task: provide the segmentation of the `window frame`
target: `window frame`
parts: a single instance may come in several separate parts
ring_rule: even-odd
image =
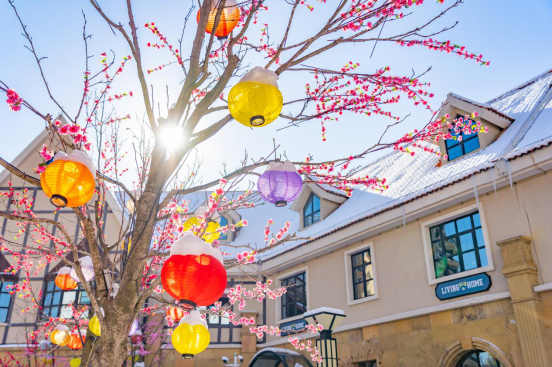
[[[42,312],[45,317],[61,317],[61,313],[63,308],[67,304],[63,304],[63,297],[65,293],[76,292],[76,295],[74,304],[78,309],[78,306],[91,306],[91,303],[80,303],[82,293],[86,294],[86,292],[80,283],[77,288],[67,291],[61,290],[55,283],[55,279],[44,279],[43,292],[42,303],[41,301]],[[45,306],[45,302],[48,294],[53,294],[56,292],[60,292],[60,296],[59,300],[55,306],[53,303],[53,295],[49,305]],[[46,312],[47,307],[50,311],[54,307],[58,307],[58,311],[57,315],[53,316]],[[50,292],[48,289],[48,283],[53,283],[53,288]]]
[[[451,212],[421,223],[422,235],[426,265],[427,276],[429,285],[434,285],[448,281],[461,278],[494,270],[494,266],[492,254],[491,243],[486,222],[485,209],[480,201],[479,205],[475,204],[467,206],[461,209]],[[477,268],[438,278],[435,276],[435,267],[433,259],[433,252],[430,229],[435,226],[441,224],[472,214],[479,210],[482,231],[485,244],[485,250],[488,262],[487,266]]]
[[[467,136],[465,136],[461,130],[460,134],[462,137],[462,141],[451,139],[445,139],[444,143],[448,158],[448,161],[452,161],[458,159],[476,151],[481,149],[481,143],[479,139],[479,133],[470,134],[466,139],[463,138]],[[479,145],[476,149],[466,152],[465,147],[465,143],[476,139],[477,139]],[[450,159],[449,148],[455,148],[456,147],[461,147],[462,154],[456,158]],[[453,141],[455,143],[450,146],[446,143],[449,141]],[[457,113],[457,118],[463,118],[465,117]],[[470,119],[468,120],[475,124],[476,122]]]
[[[317,195],[313,192],[311,192],[308,198],[303,206],[302,212],[303,228],[306,228],[319,222],[322,220],[321,210],[322,202],[319,196]],[[318,211],[315,212],[313,203],[314,201],[314,197],[318,199],[319,203],[319,207]],[[312,213],[307,215],[306,213],[307,209],[308,206],[312,206]],[[306,218],[308,217],[312,217],[312,221],[308,226],[306,223]],[[319,219],[316,221],[314,221],[314,217],[317,212],[319,215]]]
[[[379,298],[377,278],[377,263],[375,249],[373,242],[368,242],[350,249],[344,252],[345,277],[346,281],[346,289],[347,305],[350,306],[362,303],[376,300]],[[358,299],[354,299],[354,290],[352,256],[366,250],[370,251],[372,268],[372,278],[374,293],[375,294]]]
[[[308,266],[304,266],[282,274],[277,276],[275,280],[277,284],[281,284],[281,281],[300,274],[303,273],[305,274],[305,298],[306,308],[305,313],[309,310],[310,299],[309,284],[309,275]],[[276,324],[279,324],[291,321],[298,320],[303,318],[303,314],[286,318],[282,318],[282,297],[278,297],[276,300],[275,314]]]

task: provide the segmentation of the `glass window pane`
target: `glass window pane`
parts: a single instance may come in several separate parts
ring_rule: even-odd
[[[463,255],[464,269],[465,271],[477,268],[478,267],[476,259],[475,251],[470,251],[472,252],[464,253]]]
[[[54,288],[54,283],[53,281],[49,281],[47,284],[47,289],[48,291],[52,291]]]
[[[367,296],[375,295],[374,294],[374,282],[372,281],[368,281],[366,285],[367,285]]]
[[[304,283],[305,277],[305,273],[300,273],[302,274],[297,275],[297,278],[303,281]]]
[[[73,316],[73,312],[71,307],[69,306],[64,306],[61,308],[60,317],[67,319],[71,319]]]
[[[229,325],[230,323],[230,322],[229,318],[225,317],[221,317],[221,324],[224,325]]]
[[[304,216],[312,214],[312,193],[311,196],[308,200],[304,208]]]
[[[477,246],[480,247],[484,247],[485,243],[484,241],[482,229],[480,228],[475,231],[476,233]]]
[[[85,291],[81,291],[80,294],[80,301],[78,303],[81,305],[86,305],[90,304],[90,300],[86,292]]]
[[[462,156],[462,147],[461,145],[457,145],[457,146],[448,149],[448,160],[450,161]]]
[[[446,236],[450,236],[456,234],[456,230],[455,225],[453,220],[452,222],[451,222],[444,224],[443,229],[444,235]]]
[[[448,263],[447,258],[442,258],[442,259],[435,261],[435,272],[436,278],[439,278],[445,275],[446,272],[448,267]]]
[[[3,294],[0,294],[0,307],[9,307],[10,302],[11,298],[9,294],[5,293],[1,293]]]
[[[12,284],[13,286],[13,282],[5,282],[2,284],[2,288],[1,291],[4,292],[9,292],[11,289]]]
[[[484,248],[483,248],[479,250],[479,255],[481,263],[481,267],[487,266],[488,264],[486,249]]]
[[[366,280],[371,279],[373,278],[372,271],[372,265],[370,264],[365,266],[365,270]]]
[[[440,226],[435,226],[430,229],[431,240],[433,241],[437,240],[441,238],[441,235]]]
[[[452,237],[454,238],[452,238],[445,240],[445,249],[447,253],[447,254],[451,254],[453,255],[457,254],[458,250],[456,242],[456,238]]]
[[[314,194],[312,202],[313,204],[313,212],[319,212],[320,210],[320,199],[315,195]]]
[[[55,306],[57,307],[52,307],[49,315],[51,317],[57,317],[59,316],[58,311],[59,313],[59,307]]]
[[[75,291],[65,291],[63,294],[62,304],[64,305],[68,305],[68,304],[76,301],[77,292]]]
[[[54,305],[58,305],[60,302],[61,296],[61,292],[59,291],[57,291],[53,293],[53,297],[52,304]]]
[[[46,306],[49,306],[51,303],[52,297],[52,293],[46,293],[44,300],[44,303],[42,303]]]
[[[363,298],[367,296],[366,295],[364,291],[364,284],[362,283],[355,285],[355,299]]]
[[[315,214],[314,212],[313,219],[313,223],[315,223],[319,221],[320,221],[321,215],[320,217],[320,212],[316,212]]]
[[[446,142],[446,146],[448,147],[452,147],[458,145],[460,142],[456,139],[447,139]],[[456,134],[451,134],[454,135],[458,135]]]
[[[458,256],[454,256],[452,257],[448,257],[447,260],[447,270],[449,274],[453,274],[458,273],[461,271],[460,266],[460,264]]]
[[[353,264],[353,266],[357,266],[362,264],[362,253],[358,254],[356,254],[352,256]]]
[[[210,315],[208,321],[209,324],[218,324],[219,322],[219,316],[217,315]]]
[[[366,251],[363,253],[364,257],[364,262],[367,263],[371,263],[371,256],[369,251]]]
[[[474,248],[473,237],[472,232],[470,232],[460,236],[460,243],[462,251],[463,252],[470,250],[472,250]]]
[[[363,276],[363,272],[361,267],[357,267],[359,268],[355,268],[353,274],[354,274],[353,278],[353,282],[356,283],[362,282],[364,280]]]
[[[481,225],[480,218],[480,214],[478,213],[476,213],[472,215],[473,220],[475,228],[476,227],[480,227]]]
[[[2,308],[1,310],[0,308],[0,322],[5,322],[7,321],[7,317],[8,309],[6,309]]]
[[[433,254],[434,260],[437,260],[443,257],[444,255],[440,242],[435,242],[432,244],[433,250]]]
[[[469,216],[467,217],[461,218],[457,220],[456,221],[458,232],[463,232],[472,228],[471,219]]]
[[[479,148],[480,146],[478,138],[476,134],[475,137],[465,141],[464,144],[464,148],[465,154],[466,154],[475,150]]]
[[[304,219],[304,225],[305,227],[310,226],[313,222],[313,217],[311,216],[306,216]]]

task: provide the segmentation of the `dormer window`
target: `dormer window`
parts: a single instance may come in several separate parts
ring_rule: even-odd
[[[469,135],[466,135],[461,131],[455,133],[451,132],[453,138],[446,140],[446,147],[448,156],[448,160],[451,161],[480,148],[480,144],[477,132],[475,132]],[[458,115],[457,118],[461,118],[463,116]],[[470,123],[475,124],[474,121]]]
[[[303,209],[303,223],[305,228],[321,220],[320,207],[320,198],[313,193],[311,193]]]

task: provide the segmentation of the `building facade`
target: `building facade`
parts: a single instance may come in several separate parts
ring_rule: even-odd
[[[248,327],[236,327],[223,318],[210,320],[212,344],[192,361],[184,360],[171,350],[170,342],[161,347],[168,351],[160,364],[164,366],[222,366],[222,356],[232,359],[235,352],[243,357],[245,367],[259,350],[266,348],[294,349],[289,343],[289,335],[312,341],[319,336],[304,331],[304,312],[322,307],[341,309],[347,316],[334,332],[340,365],[356,367],[394,366],[479,367],[552,367],[552,179],[552,71],[548,71],[486,103],[480,103],[453,94],[449,95],[439,115],[466,116],[475,111],[488,133],[466,136],[416,148],[414,156],[395,151],[366,166],[358,175],[385,178],[390,188],[382,193],[359,188],[349,197],[324,185],[306,184],[298,198],[283,209],[265,205],[220,215],[230,224],[245,218],[250,224],[223,241],[234,246],[257,244],[263,248],[263,229],[270,218],[275,220],[274,228],[281,228],[287,220],[300,239],[263,252],[249,278],[234,269],[229,272],[229,287],[240,282],[246,287],[265,276],[288,288],[287,294],[275,301],[251,302],[237,314],[256,318],[257,324],[279,326],[286,336],[268,335],[261,339],[250,333]],[[21,342],[14,326],[24,322],[14,318],[17,302],[12,299],[6,306],[0,301],[0,315],[6,309],[3,344],[7,347]],[[449,156],[443,161],[423,147],[438,149]],[[44,277],[37,280],[37,289],[48,289]],[[240,249],[223,245],[222,250],[232,254]],[[119,216],[112,207],[108,215]]]

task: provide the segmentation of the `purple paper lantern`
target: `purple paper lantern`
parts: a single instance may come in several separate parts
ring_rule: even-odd
[[[284,162],[271,162],[268,167],[268,168],[260,177],[257,183],[257,187],[263,199],[267,202],[274,204],[278,207],[286,206],[288,202],[295,200],[301,192],[303,182],[294,165],[290,161]]]
[[[128,335],[131,336],[134,334],[135,334],[139,327],[139,324],[137,319],[135,319],[132,324]]]

